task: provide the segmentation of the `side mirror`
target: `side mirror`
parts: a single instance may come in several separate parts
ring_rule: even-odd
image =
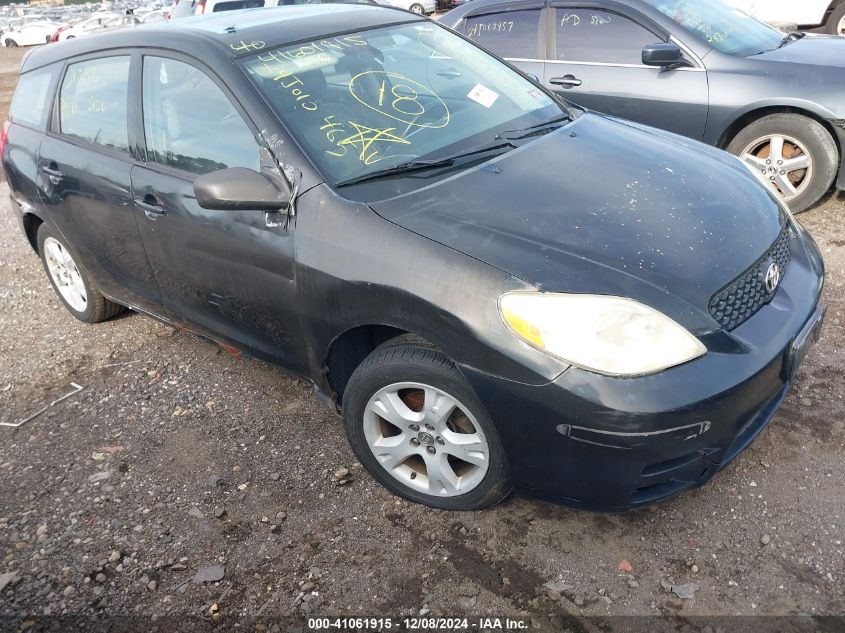
[[[689,66],[689,62],[683,57],[683,53],[680,47],[673,42],[659,42],[645,47],[642,52],[642,62],[644,65],[668,68],[668,67]]]
[[[211,210],[241,210],[278,211],[286,209],[290,202],[290,194],[282,191],[272,182],[254,170],[241,167],[234,167],[216,171],[196,177],[193,186],[194,193],[200,207]]]

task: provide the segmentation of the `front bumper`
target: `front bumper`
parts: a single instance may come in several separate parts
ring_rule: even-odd
[[[773,300],[731,333],[719,332],[703,337],[709,353],[700,359],[652,376],[623,379],[606,377],[573,367],[545,386],[529,386],[462,368],[487,408],[505,446],[514,485],[519,493],[585,509],[616,511],[650,504],[703,484],[744,450],[768,424],[784,399],[800,363],[819,334],[825,311],[818,303],[823,282],[823,265],[813,242],[798,227],[790,241],[792,260]]]

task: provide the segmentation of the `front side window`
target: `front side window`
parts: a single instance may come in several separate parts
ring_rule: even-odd
[[[71,64],[67,69],[60,91],[60,130],[62,134],[73,137],[104,147],[125,152],[129,152],[127,114],[128,88],[130,64],[130,56],[118,56],[90,60]]]
[[[260,52],[246,58],[243,64],[252,81],[323,173],[336,183],[418,160],[436,160],[501,140],[499,134],[543,124],[568,113],[555,100],[505,64],[442,27],[427,22],[379,28]]]
[[[557,8],[555,16],[556,50],[558,60],[578,62],[636,65],[642,64],[642,51],[644,47],[659,41],[660,37],[625,16],[607,11],[582,8]]]
[[[229,167],[244,167],[259,170],[258,146],[252,133],[239,113],[219,87],[204,73],[192,65],[171,59],[146,56],[143,65],[143,113],[148,161],[171,167],[199,175]]]
[[[461,32],[471,40],[479,44],[503,58],[514,58],[533,59],[537,58],[538,32],[540,21],[540,9],[533,10],[511,11],[501,13],[470,17],[466,19],[461,28]]]
[[[785,41],[783,33],[758,21],[742,11],[726,5],[718,0],[644,0],[649,4],[673,20],[694,36],[724,53],[740,56],[749,56],[777,48]]]
[[[56,72],[56,66],[50,66],[26,73],[20,77],[10,107],[9,119],[13,122],[33,127],[45,131],[49,107],[49,101],[51,97],[51,88]]]

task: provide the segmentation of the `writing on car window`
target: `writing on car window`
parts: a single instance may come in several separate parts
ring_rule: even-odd
[[[254,84],[320,167],[337,181],[430,155],[448,147],[473,144],[481,134],[487,142],[495,136],[486,133],[516,120],[540,120],[559,108],[552,99],[505,65],[440,27],[427,25],[404,25],[327,38],[272,50],[262,50],[244,60],[243,64]]]

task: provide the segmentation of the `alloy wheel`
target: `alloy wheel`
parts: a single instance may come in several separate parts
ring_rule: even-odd
[[[88,297],[82,277],[76,264],[69,253],[58,240],[48,237],[44,242],[44,252],[48,270],[57,289],[68,305],[77,312],[85,312],[88,304]]]
[[[403,484],[422,493],[440,497],[452,497],[465,494],[478,486],[486,476],[490,460],[490,448],[481,427],[463,404],[443,390],[422,383],[404,382],[385,386],[371,397],[365,409],[363,430],[368,446],[384,470]]]
[[[843,16],[839,21],[837,25],[836,33],[839,35],[845,35],[845,16]]]
[[[771,189],[786,201],[792,200],[802,193],[811,183],[814,171],[813,158],[796,138],[784,135],[768,135],[755,140],[744,149],[740,156]]]

